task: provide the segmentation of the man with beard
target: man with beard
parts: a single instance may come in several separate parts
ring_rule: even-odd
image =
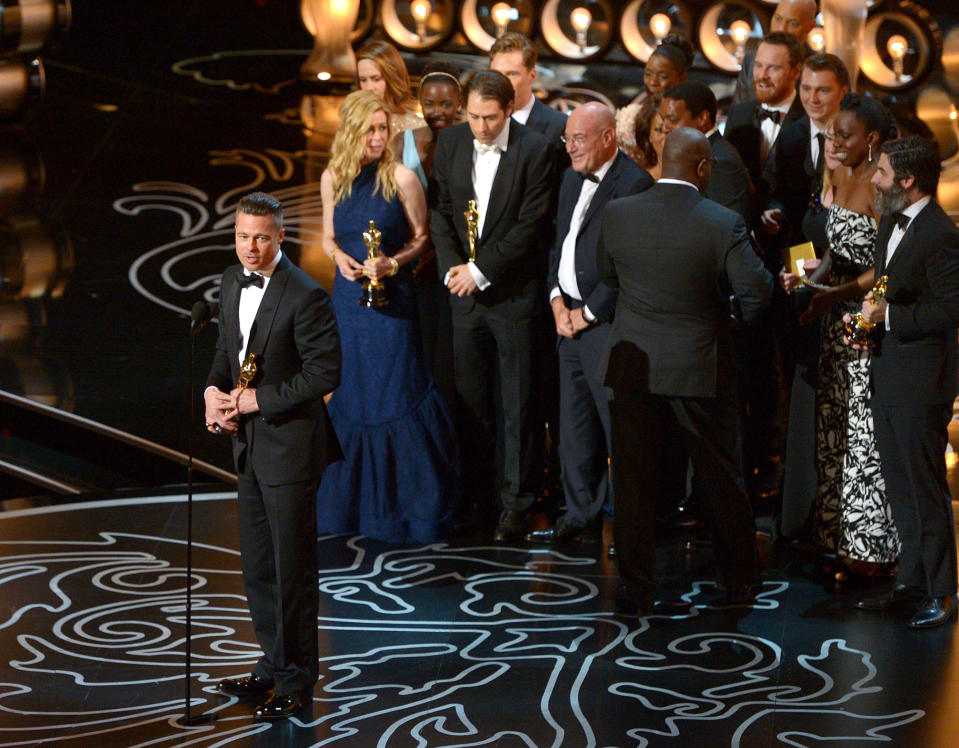
[[[749,172],[754,190],[753,207],[759,209],[766,207],[770,194],[775,164],[774,155],[781,132],[786,126],[803,116],[803,109],[796,90],[802,63],[802,49],[795,38],[783,32],[772,32],[765,37],[758,47],[754,64],[755,100],[733,105],[729,111],[724,136],[738,151]],[[766,257],[767,265],[773,271],[778,270],[778,252],[776,257]],[[757,226],[760,213],[756,209],[747,219],[750,226]]]
[[[781,0],[774,11],[770,24],[770,32],[783,32],[792,36],[803,46],[805,55],[813,53],[806,43],[809,32],[816,26],[817,6],[815,0]],[[751,101],[755,99],[753,65],[756,55],[755,50],[746,50],[733,99],[734,104]]]
[[[781,266],[779,238],[763,233],[759,211],[769,200],[779,141],[783,129],[803,115],[802,105],[796,89],[802,62],[802,48],[793,36],[780,31],[768,34],[759,45],[754,65],[756,101],[737,104],[730,109],[725,132],[726,138],[738,151],[749,172],[754,189],[753,207],[746,222],[752,227],[766,268],[776,275]],[[741,390],[745,399],[745,427],[744,439],[747,483],[754,506],[776,497],[779,487],[779,465],[784,444],[785,416],[780,406],[781,398],[782,368],[779,364],[781,342],[785,336],[786,296],[778,290],[768,311],[758,323],[739,332],[737,346],[740,352]],[[780,512],[777,503],[769,507],[774,516]]]
[[[881,300],[867,294],[860,315],[879,332],[871,362],[872,409],[883,477],[902,547],[894,587],[881,595],[862,598],[856,605],[861,610],[882,611],[906,608],[912,611],[909,628],[932,628],[956,619],[957,566],[954,521],[944,459],[948,438],[947,429],[957,391],[959,304],[959,231],[935,200],[941,164],[935,145],[915,136],[883,143],[872,183],[878,191],[877,207],[883,215],[877,235],[875,277],[888,277],[886,294]]]

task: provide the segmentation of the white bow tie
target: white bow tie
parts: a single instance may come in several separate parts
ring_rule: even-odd
[[[495,153],[499,151],[499,147],[495,143],[489,144],[484,144],[475,139],[473,141],[474,150],[480,155],[491,153]]]

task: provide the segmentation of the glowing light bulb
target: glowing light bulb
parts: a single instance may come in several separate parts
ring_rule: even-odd
[[[576,42],[579,47],[581,52],[584,51],[587,44],[587,33],[592,21],[592,13],[586,8],[581,6],[574,9],[570,15],[570,21],[572,26],[576,33]]]
[[[807,37],[807,42],[810,48],[815,52],[822,52],[825,46],[825,37],[823,28],[817,26],[810,31]]]
[[[663,13],[656,13],[650,18],[649,27],[658,42],[661,42],[669,32],[672,25],[672,21],[670,17]]]
[[[325,71],[317,72],[317,78],[322,81],[326,81],[330,80],[332,76],[329,72]]]
[[[742,20],[738,20],[731,24],[729,32],[734,42],[738,45],[744,45],[751,32],[751,27],[749,23]]]
[[[887,49],[890,55],[894,59],[903,59],[908,49],[908,42],[902,35],[892,35],[887,42]]]
[[[893,61],[893,66],[896,80],[900,81],[903,75],[903,60],[909,48],[907,38],[897,34],[890,37],[887,42],[887,50]]]
[[[511,5],[505,2],[498,2],[491,8],[491,16],[496,27],[496,34],[497,38],[501,37],[506,31],[509,22],[513,15],[513,9]]]
[[[950,120],[955,121],[959,120],[959,112],[954,104],[950,104],[950,112],[949,116]]]
[[[423,38],[426,34],[426,24],[432,12],[432,6],[430,0],[413,0],[410,6],[410,11],[416,26],[416,33],[418,37]]]
[[[750,35],[752,28],[748,22],[743,20],[737,20],[730,25],[729,29],[729,33],[735,45],[735,56],[741,67],[745,52],[745,44]]]

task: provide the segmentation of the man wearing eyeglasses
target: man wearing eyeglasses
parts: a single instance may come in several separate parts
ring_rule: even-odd
[[[526,538],[532,542],[555,543],[568,541],[584,533],[599,534],[603,511],[612,508],[607,462],[610,446],[608,392],[596,375],[617,293],[601,283],[596,260],[596,245],[604,207],[610,200],[640,192],[653,185],[652,177],[617,148],[614,115],[608,107],[595,101],[576,108],[567,119],[563,140],[572,165],[563,175],[557,217],[557,239],[550,254],[548,286],[558,342],[560,397],[560,462],[566,509],[552,527],[532,531]]]

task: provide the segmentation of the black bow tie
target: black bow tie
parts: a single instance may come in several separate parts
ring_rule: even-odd
[[[241,289],[246,288],[252,285],[263,289],[264,281],[264,277],[258,273],[242,274],[238,279],[238,282]]]
[[[901,231],[905,231],[910,221],[910,217],[900,212],[895,212],[897,213],[893,213],[891,217],[894,224],[898,226]]]
[[[780,111],[767,109],[761,106],[756,109],[756,117],[757,123],[762,124],[763,120],[767,119],[771,120],[774,124],[779,124],[781,119],[782,114]]]
[[[599,177],[593,173],[587,173],[583,175],[583,179],[596,183],[599,183],[600,181]]]

